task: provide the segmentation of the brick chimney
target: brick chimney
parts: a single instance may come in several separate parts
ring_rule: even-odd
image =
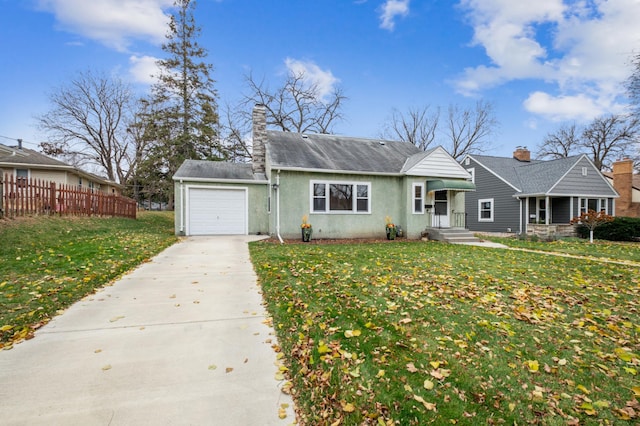
[[[632,200],[633,182],[633,160],[626,158],[613,163],[613,185],[615,190],[619,193],[620,197],[616,202],[616,211],[620,210],[621,216],[631,207]]]
[[[261,104],[256,104],[253,110],[252,117],[252,137],[253,141],[252,154],[252,167],[254,173],[265,173],[266,168],[265,163],[266,162],[265,155],[265,144],[267,139],[266,130],[266,107]]]
[[[513,157],[519,161],[524,162],[530,162],[531,160],[530,155],[530,151],[525,147],[517,147],[513,154]]]

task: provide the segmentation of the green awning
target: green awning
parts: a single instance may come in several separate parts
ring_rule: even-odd
[[[468,191],[475,191],[476,187],[474,183],[470,181],[466,180],[442,179],[438,180],[427,181],[427,192],[445,190]]]

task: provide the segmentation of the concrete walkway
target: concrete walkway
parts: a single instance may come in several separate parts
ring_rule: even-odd
[[[112,285],[77,303],[37,332],[35,338],[0,352],[0,424],[7,425],[288,425],[295,422],[292,400],[280,391],[281,382],[276,381],[276,355],[271,346],[276,340],[272,329],[264,324],[265,316],[255,275],[249,259],[247,242],[258,237],[193,237],[176,244]],[[279,412],[284,407],[288,417],[280,420]]]

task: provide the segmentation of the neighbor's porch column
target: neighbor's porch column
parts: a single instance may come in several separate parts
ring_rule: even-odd
[[[551,197],[547,196],[545,198],[545,225],[549,225],[550,224],[551,208],[550,202],[550,198]]]

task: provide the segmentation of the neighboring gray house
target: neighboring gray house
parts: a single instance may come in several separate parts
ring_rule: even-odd
[[[464,158],[461,164],[472,176],[477,189],[466,197],[467,226],[471,231],[525,233],[568,235],[573,233],[573,228],[570,224],[571,219],[590,209],[614,215],[615,209],[615,199],[618,195],[609,182],[585,155],[581,155],[547,161],[531,160],[529,151],[525,148],[517,148],[512,158],[477,155],[469,155]]]
[[[174,175],[175,189],[176,231],[177,235],[267,234],[284,238],[300,238],[302,218],[306,215],[313,228],[313,238],[379,238],[385,236],[385,219],[388,215],[393,222],[401,227],[408,238],[419,238],[424,230],[431,227],[464,229],[464,194],[474,189],[470,174],[440,147],[424,152],[410,143],[357,138],[323,134],[304,134],[266,130],[266,109],[259,105],[253,111],[253,164],[241,164],[186,160]]]

